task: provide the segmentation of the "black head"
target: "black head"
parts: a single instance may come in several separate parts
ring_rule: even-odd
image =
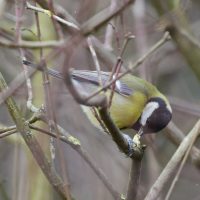
[[[142,114],[136,123],[133,127],[134,129],[139,130],[141,127],[143,133],[154,133],[159,131],[166,127],[167,125],[170,121],[172,117],[172,111],[170,106],[166,104],[164,100],[162,98],[158,97],[153,97],[155,98],[151,98],[147,103],[144,109]]]

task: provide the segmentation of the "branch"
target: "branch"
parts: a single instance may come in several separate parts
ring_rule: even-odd
[[[193,139],[190,144],[183,158],[183,160],[182,160],[177,172],[176,175],[173,180],[171,185],[170,186],[170,187],[167,194],[165,198],[165,200],[169,200],[169,199],[176,184],[180,176],[182,170],[186,162],[190,152],[194,143],[196,139],[197,138],[193,138]]]
[[[90,36],[92,39],[94,48],[98,56],[106,65],[107,66],[111,68],[112,70],[112,67],[116,65],[116,60],[118,59],[116,55],[115,55],[105,47],[106,46],[102,44],[101,41],[99,41],[96,37],[92,36]],[[124,66],[128,66],[128,64],[123,62],[122,68],[127,68]]]
[[[13,134],[17,132],[17,130],[15,128],[14,130],[10,130],[0,134],[0,139],[4,138]]]
[[[56,138],[69,145],[76,151],[91,168],[94,172],[99,178],[111,194],[115,200],[121,199],[120,198],[120,193],[114,189],[112,183],[110,183],[107,177],[104,173],[102,169],[98,167],[98,166],[95,162],[81,146],[81,145],[80,141],[71,135],[59,125],[57,123],[56,125],[58,129],[59,133],[60,134],[53,133],[37,127],[33,125],[32,124],[38,121],[42,121],[46,124],[48,124],[48,122],[45,116],[40,112],[38,113],[34,113],[32,117],[27,121],[28,125],[31,129],[35,130],[50,136]],[[0,138],[2,138],[8,136],[17,132],[15,124],[14,126],[6,127],[1,127],[0,130]]]
[[[142,159],[137,159],[139,160],[132,160],[132,162],[129,178],[128,190],[127,193],[126,200],[133,200],[133,199],[137,200],[137,196],[139,191],[140,180],[141,168],[141,163]]]
[[[109,23],[106,28],[105,35],[104,44],[106,48],[112,50],[112,46],[113,38],[114,29],[113,26],[115,26],[115,21],[113,18]],[[118,0],[111,0],[110,6],[110,10],[111,12],[116,9],[117,5],[117,3],[120,1]]]
[[[170,21],[168,26],[167,24],[166,30],[170,32],[170,34],[174,42],[177,46],[187,62],[189,67],[192,69],[198,79],[200,80],[200,70],[198,62],[199,64],[200,62],[200,46],[199,42],[195,39],[195,37],[191,31],[185,26],[180,27],[180,25],[177,25],[173,22],[175,21],[171,15],[171,19],[169,19]],[[177,14],[176,17],[178,18]]]
[[[171,104],[174,109],[183,113],[189,114],[197,117],[200,117],[200,110],[199,105],[193,102],[192,103],[182,99],[174,97],[168,96],[168,98]]]
[[[93,46],[93,42],[90,36],[89,38],[88,36],[87,40],[88,46],[93,59],[94,64],[96,68],[96,70],[98,74],[98,79],[100,86],[104,86],[103,85],[101,74],[101,70],[99,62],[95,51]]]
[[[19,87],[23,85],[26,80],[25,75],[24,77],[24,72],[22,72],[18,75],[17,76],[10,84],[8,89],[8,87],[7,87],[3,89],[5,90],[1,91],[0,96],[0,104],[2,104],[8,97],[12,95],[14,91],[18,89]],[[30,70],[28,71],[29,77],[33,75],[37,70],[33,69],[35,70]]]
[[[1,39],[0,42],[0,46],[1,46],[9,48],[27,48],[32,49],[47,48],[51,48],[58,47],[62,46],[65,42],[66,41],[41,41],[43,42],[39,41],[34,42],[32,41],[24,41],[22,40],[17,43],[11,42],[4,39]]]
[[[72,28],[76,30],[80,30],[78,26],[73,23],[63,19],[61,17],[54,15],[51,11],[47,10],[37,7],[33,6],[27,2],[26,1],[26,5],[27,9],[29,9],[39,12],[43,13],[49,16],[49,17],[54,19],[59,22]]]
[[[80,141],[71,135],[67,132],[60,126],[57,123],[59,134],[56,134],[34,126],[33,125],[29,125],[30,128],[35,130],[46,134],[52,137],[60,139],[60,140],[69,145],[76,151],[91,168],[94,172],[99,178],[111,194],[115,200],[119,199],[120,198],[120,194],[114,189],[112,183],[110,183],[107,177],[102,170],[98,166],[90,157],[86,151],[81,147],[81,145]],[[41,120],[46,123],[46,119]]]
[[[129,6],[130,4],[134,3],[135,0],[124,0],[122,4],[117,6],[115,10],[111,11],[110,8],[110,6],[106,8],[91,18],[87,21],[81,26],[81,30],[84,35],[88,35],[92,33],[95,29],[96,30],[104,24],[108,22],[111,19],[116,16]]]
[[[12,118],[16,125],[18,133],[19,132],[20,132],[24,140],[38,164],[41,169],[50,183],[60,195],[64,198],[66,198],[65,190],[65,186],[60,178],[53,169],[48,161],[45,156],[44,152],[43,152],[41,147],[35,137],[32,135],[28,125],[23,118],[13,98],[12,97],[8,97],[5,102],[5,103]],[[6,87],[7,89],[7,85],[1,73],[0,74],[0,92],[2,92]]]
[[[168,163],[154,184],[149,191],[145,198],[145,200],[156,200],[160,195],[163,189],[166,185],[168,181],[174,173],[175,170],[179,164],[186,152],[192,142],[196,140],[196,139],[199,135],[200,123],[200,119],[195,125],[191,131],[189,132],[180,145]]]
[[[117,145],[120,150],[124,153],[132,158],[137,160],[138,159],[140,160],[143,156],[144,150],[143,146],[133,144],[133,140],[130,139],[124,136],[116,126],[112,120],[110,116],[106,107],[103,107],[99,108],[99,113],[102,120],[106,126],[113,139]]]
[[[103,107],[99,109],[99,113],[101,117],[101,118],[116,144],[117,144],[118,148],[128,156],[132,158],[132,162],[131,169],[129,177],[129,181],[127,195],[127,200],[137,199],[136,198],[138,193],[138,189],[140,180],[141,162],[143,157],[145,147],[140,144],[134,144],[134,139],[128,138],[130,137],[125,137],[116,126],[112,120],[110,116],[106,107]]]
[[[114,17],[120,13],[131,4],[136,0],[125,0],[121,5],[117,5],[119,6],[114,10],[111,12],[109,7],[106,8],[91,18],[87,21],[80,27],[77,25],[71,22],[65,20],[58,16],[53,14],[51,11],[33,6],[28,3],[27,4],[27,8],[38,12],[41,12],[48,15],[49,17],[53,17],[53,18],[61,23],[70,27],[77,31],[77,33],[81,33],[85,36],[89,35],[90,34],[96,29],[97,29]]]
[[[131,68],[127,69],[126,71],[122,73],[111,81],[104,85],[104,87],[91,94],[86,100],[87,101],[95,96],[101,92],[108,88],[114,83],[121,78],[127,74],[133,72],[133,70],[137,68],[139,66],[153,53],[160,47],[164,44],[169,40],[170,40],[170,37],[168,32],[166,32],[163,36],[155,45],[151,47],[149,51],[136,61]]]
[[[183,140],[185,136],[181,130],[172,122],[171,121],[167,127],[167,136],[175,145],[179,146],[180,144]],[[192,161],[199,170],[200,170],[200,151],[197,147],[193,146],[191,150],[190,156]]]

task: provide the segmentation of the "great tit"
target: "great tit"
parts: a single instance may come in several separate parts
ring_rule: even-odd
[[[172,117],[172,110],[168,100],[155,86],[148,82],[138,77],[128,74],[115,82],[115,87],[111,86],[114,91],[112,101],[110,108],[110,113],[111,117],[118,128],[121,129],[131,128],[143,134],[152,133],[158,132],[167,126],[170,121]],[[74,84],[82,90],[88,92],[94,91],[100,87],[98,76],[98,73],[95,71],[79,70],[73,70],[71,75],[73,80]],[[99,122],[95,116],[92,108],[90,107],[82,106],[83,110],[93,125],[99,128],[100,126]],[[110,72],[101,72],[102,85],[106,84],[110,78]],[[47,69],[49,74],[60,79],[64,79],[63,75],[59,72],[55,70]],[[109,97],[110,97],[112,89],[108,88],[104,93]],[[24,60],[24,64],[34,67],[34,64]]]

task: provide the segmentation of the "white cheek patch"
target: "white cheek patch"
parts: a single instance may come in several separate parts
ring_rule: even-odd
[[[156,102],[149,102],[145,107],[142,113],[140,121],[141,125],[144,126],[146,125],[147,120],[152,114],[159,106],[160,105]]]

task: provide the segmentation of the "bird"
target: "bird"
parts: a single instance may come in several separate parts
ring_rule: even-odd
[[[112,119],[115,124],[120,130],[127,129],[133,129],[141,135],[155,133],[159,132],[166,127],[172,118],[172,109],[168,100],[165,95],[160,92],[154,85],[147,81],[131,74],[126,74],[119,79],[115,81],[114,88],[112,84],[105,92],[105,95],[109,98],[113,91],[112,101],[109,110],[110,115]],[[111,72],[106,72],[100,71],[102,83],[100,85],[99,78],[99,72],[95,71],[83,70],[72,70],[71,75],[72,80],[75,86],[77,87],[82,91],[87,91],[87,93],[98,89],[109,81],[111,76]],[[102,129],[101,125],[94,113],[94,109],[90,107],[81,105],[81,107],[88,118],[95,127]],[[53,69],[48,69],[47,72],[52,76],[64,80],[63,74]],[[23,60],[23,64],[33,67],[37,67],[37,65],[26,60]],[[40,70],[42,68],[37,68]],[[114,78],[115,74],[112,78]]]

